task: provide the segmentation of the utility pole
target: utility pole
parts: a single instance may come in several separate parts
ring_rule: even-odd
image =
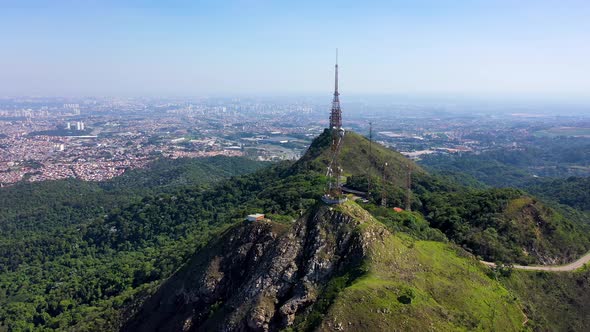
[[[388,163],[386,161],[383,167],[382,182],[382,191],[381,204],[383,207],[387,207],[387,200],[386,193],[387,195],[386,188],[386,168],[388,165]]]
[[[367,199],[370,199],[371,185],[371,171],[370,173],[372,162],[372,122],[369,122],[370,127],[369,138],[369,159],[368,157],[369,162],[369,166],[367,170],[368,187],[367,192]]]
[[[407,211],[411,211],[411,172],[412,172],[410,164],[408,162],[407,167],[407,172],[406,191],[406,202],[405,207]]]

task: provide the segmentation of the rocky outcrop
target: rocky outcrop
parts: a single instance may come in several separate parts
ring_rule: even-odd
[[[267,221],[244,224],[233,228],[207,248],[203,249],[182,269],[167,281],[152,298],[147,301],[142,310],[122,329],[129,331],[195,331],[199,330],[226,331],[275,331],[292,325],[298,315],[306,313],[316,301],[325,284],[334,276],[360,265],[368,253],[369,242],[384,235],[385,230],[368,232],[360,230],[364,219],[326,205],[318,205],[291,227]]]

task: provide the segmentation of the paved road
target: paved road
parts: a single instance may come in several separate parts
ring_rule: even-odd
[[[572,271],[580,268],[590,261],[590,252],[589,252],[577,260],[569,264],[565,265],[557,265],[535,266],[528,266],[514,265],[513,268],[516,269],[538,271]],[[496,264],[491,262],[481,261],[483,264],[494,267]]]

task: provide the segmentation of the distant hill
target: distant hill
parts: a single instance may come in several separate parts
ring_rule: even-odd
[[[126,188],[131,190],[143,188],[155,189],[159,192],[183,186],[199,185],[216,182],[223,179],[250,173],[269,165],[269,163],[257,161],[241,157],[213,156],[215,157],[199,158],[159,159],[149,164],[147,168],[137,169],[127,171],[122,176],[116,177],[106,182],[100,183],[100,186],[108,190],[122,190]]]
[[[14,229],[34,229],[60,226],[82,222],[101,213],[107,213],[110,209],[123,206],[146,195],[156,192],[160,193],[185,187],[192,187],[213,183],[228,177],[251,173],[269,164],[243,158],[218,156],[209,158],[172,160],[166,159],[156,160],[143,169],[130,170],[122,175],[105,182],[88,182],[76,179],[36,182],[20,182],[13,186],[0,189],[0,230],[6,233]]]
[[[590,234],[585,215],[561,209],[550,208],[540,201],[519,190],[506,189],[466,190],[459,192],[437,192],[424,195],[423,202],[426,219],[430,221],[432,226],[441,230],[450,238],[467,249],[489,261],[516,262],[523,264],[552,264],[570,262],[590,249]]]
[[[563,178],[573,176],[590,176],[590,144],[587,138],[556,137],[554,138],[539,138],[525,142],[518,149],[510,150],[503,148],[483,152],[479,154],[467,153],[456,155],[436,155],[426,156],[420,163],[427,169],[448,172],[452,172],[458,175],[467,174],[488,185],[498,187],[518,187],[524,182],[537,177],[546,177]]]
[[[565,179],[535,179],[526,183],[522,186],[526,191],[544,198],[584,211],[590,212],[590,177],[570,177]]]

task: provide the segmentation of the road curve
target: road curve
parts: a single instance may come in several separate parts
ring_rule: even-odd
[[[515,269],[537,271],[550,271],[555,272],[572,271],[580,268],[590,261],[590,252],[573,262],[566,265],[557,265],[535,266],[530,266],[514,265],[513,268]],[[495,267],[496,265],[495,263],[484,261],[479,261],[488,266]]]

